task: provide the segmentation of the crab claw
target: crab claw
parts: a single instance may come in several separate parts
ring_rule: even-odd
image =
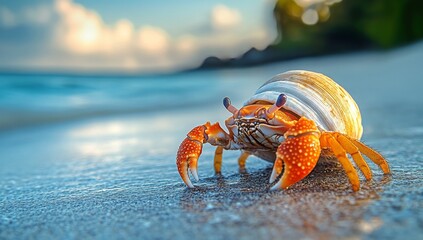
[[[298,122],[285,133],[286,140],[279,146],[276,155],[277,156],[270,181],[273,182],[282,171],[282,164],[284,169],[284,173],[277,183],[270,190],[282,189],[286,189],[292,185],[306,177],[314,168],[319,158],[321,149],[319,140],[320,132],[313,121],[303,117],[298,120]]]
[[[190,131],[187,136],[180,145],[178,150],[176,162],[179,174],[184,182],[188,187],[193,188],[194,186],[191,181],[188,174],[188,168],[196,180],[198,181],[197,165],[198,159],[202,151],[202,145],[206,139],[205,132],[206,126],[197,126]]]
[[[191,181],[189,177],[188,170],[189,170],[196,181],[198,181],[198,171],[197,167],[198,159],[202,152],[202,145],[207,142],[213,145],[224,146],[228,145],[229,141],[229,135],[222,129],[218,123],[212,124],[208,122],[206,124],[193,128],[187,135],[187,136],[180,145],[178,151],[176,161],[178,171],[182,179],[186,185],[190,188],[195,188]]]

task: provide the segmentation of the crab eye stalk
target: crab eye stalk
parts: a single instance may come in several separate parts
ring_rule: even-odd
[[[287,96],[284,94],[280,94],[278,97],[278,98],[274,104],[269,108],[268,109],[266,113],[269,116],[273,115],[276,111],[277,111],[285,104],[287,100]]]
[[[231,106],[231,102],[229,98],[230,97],[225,97],[223,100],[223,104],[227,110],[233,114],[234,114],[239,110],[237,109],[232,105]]]

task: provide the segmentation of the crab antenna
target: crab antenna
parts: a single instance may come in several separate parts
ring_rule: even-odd
[[[231,106],[231,102],[229,98],[230,97],[225,97],[223,100],[223,104],[227,110],[233,114],[234,114],[239,110],[237,109],[232,105]]]
[[[287,96],[284,94],[280,94],[278,97],[278,98],[274,104],[269,108],[268,109],[266,113],[268,114],[266,115],[271,115],[277,111],[285,104],[287,100]]]

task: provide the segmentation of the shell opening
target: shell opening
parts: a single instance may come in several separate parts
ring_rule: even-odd
[[[231,106],[231,102],[229,98],[230,97],[225,97],[223,100],[223,104],[227,110],[233,114],[234,114],[239,110],[236,108],[232,105]]]

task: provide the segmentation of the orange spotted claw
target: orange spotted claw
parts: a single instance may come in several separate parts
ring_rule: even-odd
[[[193,128],[187,135],[187,136],[180,145],[177,154],[176,162],[179,174],[184,182],[188,187],[193,188],[194,186],[189,178],[188,169],[196,181],[198,181],[198,177],[197,168],[198,159],[202,152],[202,145],[206,142],[216,146],[221,146],[223,147],[228,145],[230,140],[230,136],[222,129],[218,123],[212,124],[208,122],[206,124]]]
[[[321,149],[319,140],[320,136],[320,132],[313,121],[303,117],[298,120],[298,122],[286,132],[284,136],[287,139],[277,148],[276,158],[270,182],[274,181],[280,173],[284,170],[282,177],[279,180],[270,190],[282,189],[286,189],[292,185],[306,177],[314,168],[319,158]]]
[[[188,169],[189,169],[194,178],[198,181],[197,166],[198,159],[201,154],[202,150],[202,146],[206,139],[205,136],[205,132],[206,126],[197,126],[190,131],[187,136],[180,145],[178,151],[176,161],[178,171],[181,177],[184,182],[188,187],[193,188],[194,186],[191,181],[188,174]]]

